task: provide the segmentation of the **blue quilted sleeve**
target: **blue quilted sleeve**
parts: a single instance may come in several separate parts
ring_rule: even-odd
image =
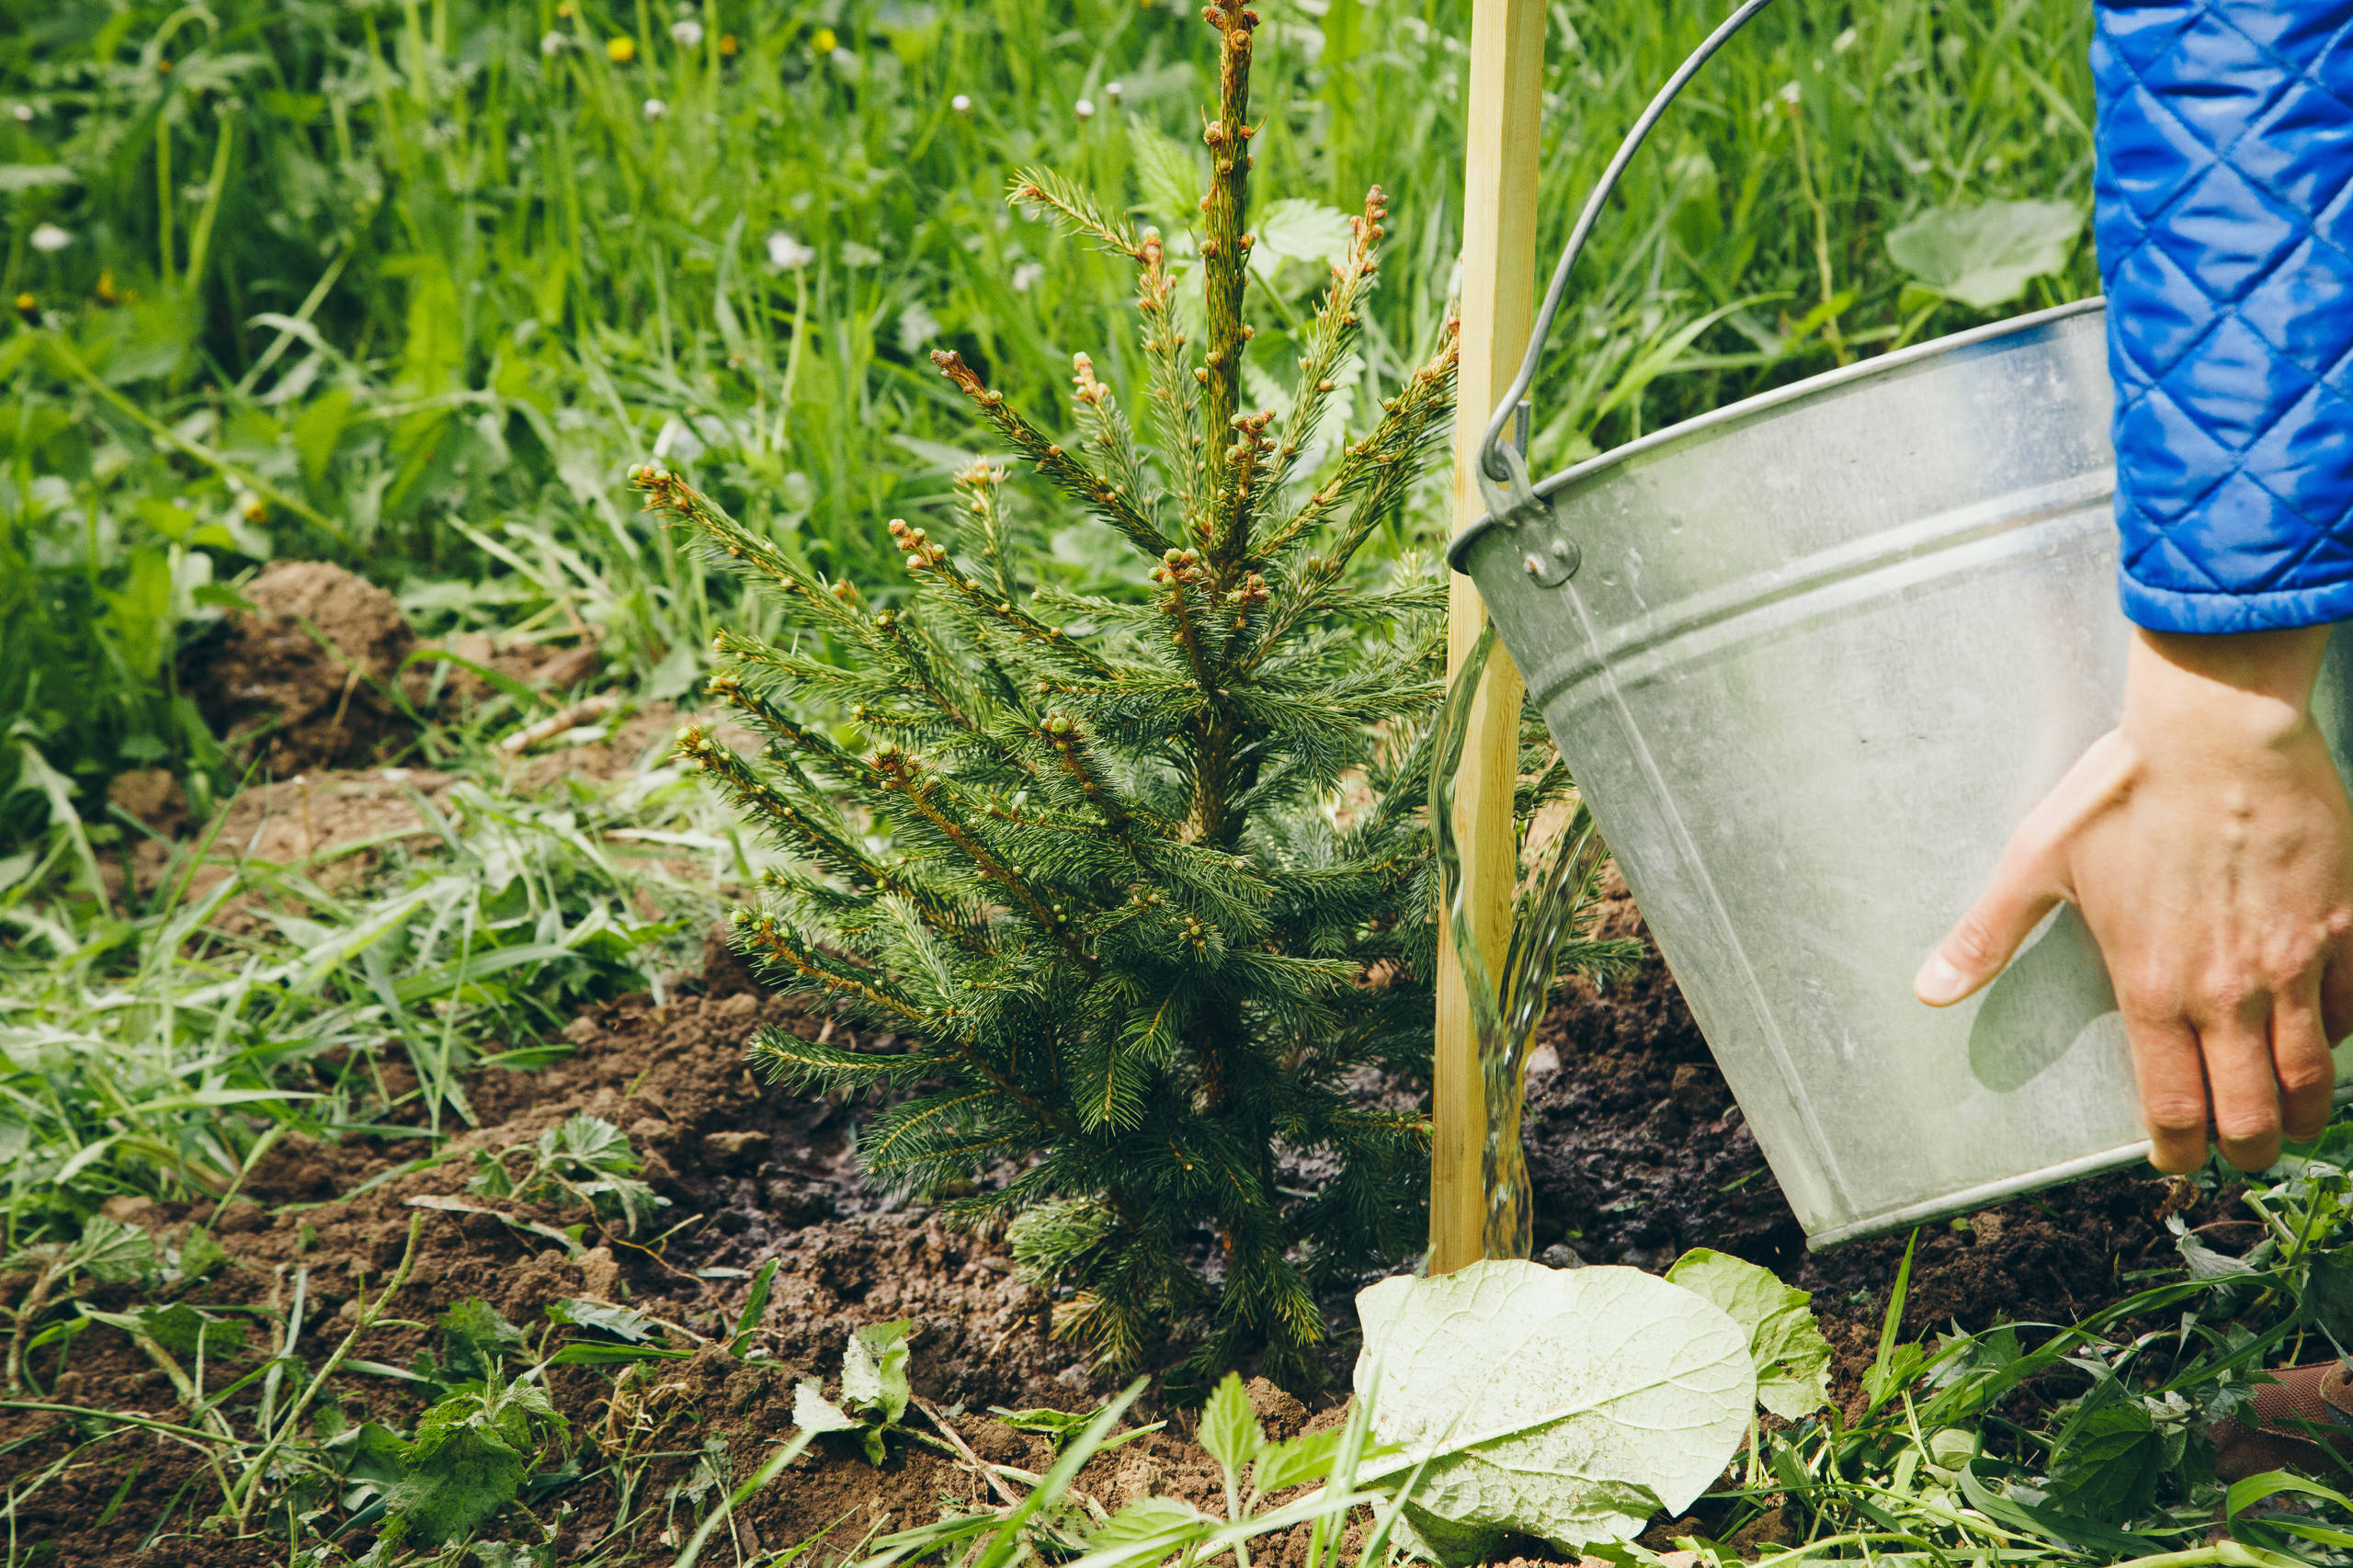
[[[2127,616],[2150,630],[2211,634],[2353,619],[2353,0],[2098,0],[2092,58],[2099,108],[2095,221],[2114,381],[2121,597]]]

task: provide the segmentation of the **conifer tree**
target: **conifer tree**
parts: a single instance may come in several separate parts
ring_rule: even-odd
[[[1283,411],[1244,412],[1253,11],[1217,0],[1204,13],[1222,40],[1203,223],[1191,247],[1134,231],[1049,172],[1023,171],[1009,197],[1133,264],[1148,383],[1148,442],[1085,354],[1075,357],[1069,436],[1015,408],[952,352],[932,358],[1061,506],[1116,532],[1136,553],[1131,594],[1086,596],[1034,585],[1003,465],[982,460],[958,477],[954,528],[888,524],[908,582],[878,608],[847,581],[826,581],[659,467],[636,471],[652,507],[687,524],[780,598],[790,642],[722,635],[714,691],[766,739],[760,758],[742,757],[691,723],[678,747],[790,855],[734,925],[737,944],[783,985],[830,999],[868,1033],[855,1045],[763,1032],[754,1060],[791,1085],[892,1091],[860,1135],[869,1176],[973,1215],[1009,1215],[1022,1267],[1067,1292],[1055,1323],[1112,1368],[1150,1360],[1169,1335],[1191,1335],[1203,1370],[1263,1346],[1272,1372],[1290,1371],[1324,1331],[1315,1297],[1421,1245],[1428,1134],[1424,1118],[1363,1104],[1356,1088],[1369,1065],[1427,1071],[1436,909],[1427,822],[1427,721],[1440,692],[1443,581],[1427,567],[1380,574],[1357,559],[1448,428],[1456,354],[1450,322],[1432,357],[1396,383],[1372,426],[1306,472],[1378,274],[1383,198],[1371,190],[1313,318],[1300,326],[1296,389]],[[1207,343],[1188,345],[1176,292],[1199,280]]]

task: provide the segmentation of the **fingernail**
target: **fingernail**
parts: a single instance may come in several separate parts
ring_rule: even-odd
[[[1915,993],[1919,999],[1931,1006],[1945,1006],[1960,1000],[1968,991],[1968,978],[1939,952],[1930,957],[1915,978]]]

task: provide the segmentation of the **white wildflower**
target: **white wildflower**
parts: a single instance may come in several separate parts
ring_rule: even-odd
[[[972,107],[972,101],[969,95],[960,93],[953,96],[950,101],[950,108],[959,115],[969,115]]]
[[[701,22],[689,18],[674,21],[667,29],[669,37],[681,48],[691,50],[699,47],[706,36]]]
[[[649,98],[643,103],[642,111],[644,119],[650,122],[659,120],[666,115],[668,107],[664,99],[656,98]]]
[[[767,236],[767,246],[771,265],[780,270],[798,270],[805,267],[816,259],[816,251],[779,230]]]
[[[1075,101],[1074,108],[1076,117],[1082,120],[1090,119],[1095,112],[1095,106],[1091,100],[1083,97]]]
[[[540,42],[540,49],[543,56],[551,57],[559,53],[566,47],[567,41],[563,34],[551,29],[543,35]]]
[[[12,111],[13,117],[21,123],[30,123],[36,117],[36,110],[32,105],[19,102],[14,106]]]
[[[1026,262],[1016,267],[1010,277],[1011,288],[1017,292],[1028,292],[1042,278],[1044,272],[1043,265],[1033,262]]]
[[[30,244],[35,250],[44,253],[52,253],[61,250],[72,243],[73,236],[65,229],[51,223],[42,223],[32,230],[28,237]]]
[[[1113,81],[1107,84],[1104,89],[1106,99],[1116,108],[1122,100],[1123,92],[1122,84],[1117,81]]]

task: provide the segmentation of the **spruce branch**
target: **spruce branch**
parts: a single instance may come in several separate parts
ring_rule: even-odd
[[[1229,462],[1222,441],[1239,411],[1243,351],[1250,333],[1242,314],[1248,254],[1256,240],[1245,232],[1248,176],[1252,162],[1247,143],[1256,131],[1248,123],[1250,79],[1257,13],[1237,0],[1211,0],[1203,15],[1221,36],[1218,114],[1204,128],[1203,138],[1211,152],[1211,176],[1204,205],[1207,232],[1199,245],[1206,279],[1208,345],[1202,371],[1204,427],[1219,437],[1209,446],[1203,489],[1209,496],[1222,497],[1227,490]]]
[[[1108,678],[1114,673],[1110,665],[1074,639],[1061,627],[1050,626],[1015,607],[1009,594],[994,597],[983,584],[959,572],[945,550],[930,540],[925,529],[908,528],[903,520],[892,520],[893,541],[903,552],[908,573],[922,582],[949,589],[966,611],[1003,627],[1018,643],[1035,643],[1053,659],[1092,677]]]
[[[1179,331],[1175,305],[1176,283],[1167,268],[1164,244],[1156,229],[1146,229],[1142,242],[1137,305],[1144,328],[1143,347],[1149,369],[1148,389],[1159,446],[1179,513],[1192,539],[1207,542],[1201,451],[1204,442],[1201,426],[1199,384],[1184,364],[1185,335]]]
[[[1013,571],[1009,560],[1009,541],[1001,493],[1009,477],[1009,469],[981,458],[953,476],[952,485],[963,498],[972,531],[980,542],[980,555],[988,575],[990,586],[999,601],[1009,601],[1015,594]]]
[[[1146,553],[1158,554],[1170,544],[1154,524],[1107,482],[1035,428],[1018,412],[1009,407],[1004,394],[987,388],[954,350],[938,350],[931,355],[935,364],[974,404],[1009,444],[1036,465],[1058,488],[1096,511]]]
[[[1038,166],[1020,170],[1009,184],[1006,199],[1012,203],[1040,207],[1051,212],[1064,231],[1094,239],[1108,251],[1142,261],[1142,244],[1120,223],[1104,214],[1091,195],[1053,172]]]
[[[914,756],[888,747],[876,755],[872,766],[881,780],[880,788],[904,801],[908,811],[960,852],[981,876],[1003,890],[1042,932],[1054,938],[1091,978],[1098,971],[1095,959],[1086,951],[1068,912],[1041,893],[992,850],[971,825],[955,818],[942,806],[940,783]]]
[[[1434,356],[1416,370],[1398,395],[1384,402],[1384,418],[1370,436],[1347,447],[1338,472],[1311,494],[1291,517],[1259,545],[1258,560],[1271,562],[1299,544],[1336,510],[1377,481],[1385,466],[1418,456],[1452,409],[1453,378],[1460,360],[1460,317],[1449,312]],[[1409,482],[1414,472],[1409,465],[1405,476]]]
[[[1387,211],[1383,191],[1376,185],[1368,191],[1361,214],[1351,220],[1351,244],[1346,259],[1332,266],[1333,278],[1307,331],[1307,352],[1300,358],[1300,387],[1261,493],[1271,501],[1290,480],[1293,465],[1315,437],[1337,384],[1336,377],[1361,335],[1359,312],[1378,273],[1378,246]]]
[[[1097,379],[1090,356],[1081,352],[1074,356],[1074,396],[1082,427],[1086,433],[1084,443],[1099,452],[1098,462],[1114,493],[1151,518],[1157,532],[1156,498],[1145,477],[1128,418],[1109,386]]]

